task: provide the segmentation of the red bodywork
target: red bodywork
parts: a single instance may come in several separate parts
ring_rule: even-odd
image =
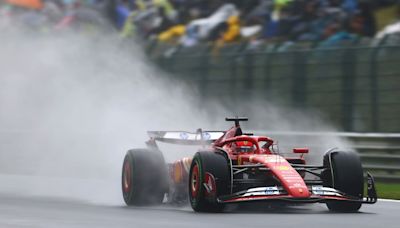
[[[239,127],[233,127],[224,134],[224,135],[213,143],[212,147],[217,148],[221,148],[228,153],[230,158],[238,165],[261,164],[271,171],[271,175],[275,176],[280,182],[289,195],[296,198],[307,198],[311,196],[307,186],[304,181],[302,176],[295,170],[287,160],[288,159],[276,154],[273,154],[271,148],[274,142],[271,138],[263,136],[255,136],[241,135],[235,136],[236,132],[238,132]],[[254,150],[247,152],[236,152],[237,142],[247,142],[254,147]],[[300,163],[306,164],[303,158],[293,158],[302,162]],[[260,144],[264,144],[261,148]]]

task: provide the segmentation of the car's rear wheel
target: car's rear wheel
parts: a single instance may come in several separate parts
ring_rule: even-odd
[[[359,157],[357,153],[349,151],[332,151],[324,155],[324,161],[325,170],[322,174],[322,178],[325,185],[332,187],[344,193],[349,196],[359,199],[363,198],[364,185],[363,176],[363,170],[361,162]],[[362,204],[359,202],[337,201],[330,201],[326,203],[329,210],[339,212],[355,212],[360,209]]]
[[[140,149],[133,149],[128,151],[125,157],[122,169],[122,187],[123,197],[126,204],[140,206],[158,204],[162,203],[164,196],[168,189],[167,171],[164,159],[162,153],[156,150]]]
[[[207,152],[197,152],[192,161],[189,176],[189,201],[194,211],[199,212],[221,212],[225,206],[217,202],[217,197],[229,193],[230,178],[230,168],[226,157],[219,153]]]

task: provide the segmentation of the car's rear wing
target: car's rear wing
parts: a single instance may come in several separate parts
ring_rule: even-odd
[[[148,131],[148,134],[151,140],[153,140],[168,143],[184,145],[201,145],[210,144],[222,136],[226,132],[222,131],[203,131],[199,128],[195,133],[183,131]]]

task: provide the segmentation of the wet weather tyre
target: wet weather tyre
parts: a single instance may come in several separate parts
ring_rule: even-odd
[[[122,173],[122,191],[124,200],[127,205],[141,206],[161,204],[165,194],[168,190],[167,170],[163,156],[161,152],[156,150],[140,149],[132,149],[127,152],[123,162]]]
[[[189,176],[189,201],[194,211],[199,212],[220,212],[224,209],[224,205],[217,202],[217,197],[229,193],[229,186],[231,177],[229,163],[225,156],[222,154],[211,152],[197,152],[192,161]],[[206,175],[212,175],[215,181],[215,187],[214,194],[207,193],[204,183],[206,182]]]
[[[360,158],[357,153],[348,151],[333,151],[328,153],[324,157],[324,165],[326,169],[325,173],[322,173],[322,177],[324,184],[332,187],[352,197],[359,199],[363,198],[364,185],[363,170]],[[330,201],[326,203],[326,204],[330,211],[339,212],[356,212],[360,209],[362,204],[359,202],[337,201]]]

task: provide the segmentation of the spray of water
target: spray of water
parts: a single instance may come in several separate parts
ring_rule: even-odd
[[[199,127],[206,129],[225,129],[230,126],[222,121],[224,117],[234,114],[252,116],[254,125],[249,123],[248,127],[256,126],[270,130],[333,130],[320,120],[298,111],[280,109],[270,104],[255,102],[250,102],[245,110],[227,110],[214,101],[199,102],[197,93],[180,82],[172,79],[146,60],[140,49],[131,43],[125,44],[111,34],[98,37],[89,37],[67,33],[51,35],[32,35],[19,30],[9,30],[0,36],[0,170],[3,183],[0,192],[29,195],[75,198],[95,202],[121,204],[120,175],[121,165],[125,152],[131,147],[143,147],[146,139],[146,130],[193,130]],[[347,146],[342,140],[330,137],[328,140],[320,143],[328,146]],[[165,157],[170,161],[182,155],[169,152]],[[307,143],[293,141],[303,145]]]

